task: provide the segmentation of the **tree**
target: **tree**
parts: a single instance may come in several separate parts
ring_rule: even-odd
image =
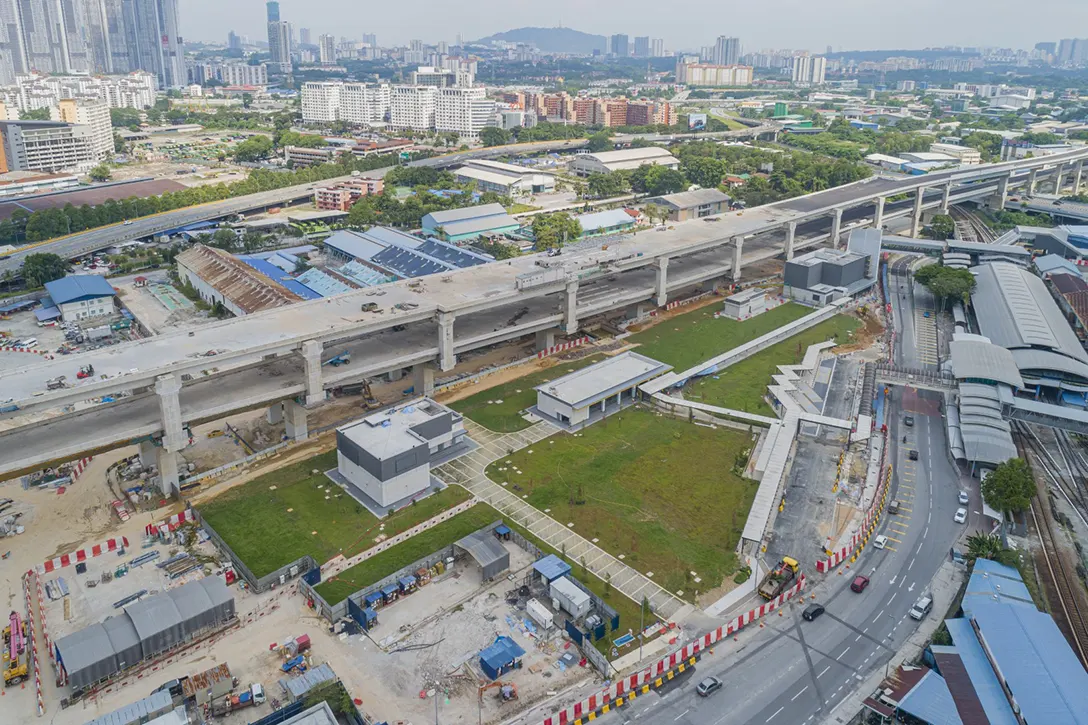
[[[999,511],[1008,511],[1019,512],[1028,508],[1032,497],[1036,494],[1036,486],[1029,466],[1023,459],[1013,458],[999,465],[982,481],[981,488],[983,498],[990,506]]]
[[[1000,537],[995,534],[970,534],[967,539],[967,550],[968,558],[973,559],[981,558],[986,559],[996,560],[1004,550]]]
[[[33,288],[42,286],[48,282],[63,278],[67,273],[69,266],[66,260],[56,254],[48,253],[34,253],[26,256],[21,269],[23,278],[28,286]]]
[[[725,162],[712,158],[696,156],[685,161],[682,170],[688,179],[693,183],[706,188],[714,188],[718,187],[727,171]]]
[[[109,166],[105,164],[99,164],[90,171],[87,175],[94,181],[99,182],[103,182],[107,180],[111,177],[111,171]]]
[[[599,132],[592,135],[588,138],[588,143],[587,147],[590,152],[599,152],[612,149],[614,144],[607,132]]]
[[[975,277],[967,269],[955,269],[934,264],[922,268],[915,273],[914,278],[946,304],[956,301],[967,303],[975,285]]]
[[[668,212],[660,206],[652,203],[647,203],[643,209],[643,213],[649,220],[652,226],[658,218],[662,220],[667,219]]]
[[[264,135],[256,135],[240,143],[235,147],[234,154],[235,160],[241,162],[254,162],[266,158],[271,152],[273,148],[273,141]]]
[[[687,180],[682,172],[659,165],[651,165],[645,176],[642,192],[656,196],[674,193],[685,190],[688,186]],[[633,182],[632,189],[637,191]]]
[[[534,217],[532,227],[535,239],[534,250],[541,251],[548,249],[559,248],[562,244],[578,240],[582,232],[580,222],[565,212],[556,212],[548,214],[539,214]]]
[[[930,234],[933,239],[940,240],[948,240],[953,239],[955,232],[955,223],[950,215],[940,214],[934,216],[930,226]]]
[[[141,120],[139,111],[134,108],[110,108],[111,123],[115,127],[129,128],[133,126],[139,126]]]
[[[485,147],[490,147],[504,145],[509,143],[511,137],[510,132],[497,127],[489,126],[482,129],[480,136],[480,140]]]
[[[39,108],[31,110],[20,112],[20,120],[34,120],[45,121],[50,120],[50,108]]]
[[[588,176],[586,183],[586,189],[589,196],[593,198],[608,198],[622,195],[628,191],[628,184],[626,176],[621,172],[611,172],[609,173],[593,173]]]

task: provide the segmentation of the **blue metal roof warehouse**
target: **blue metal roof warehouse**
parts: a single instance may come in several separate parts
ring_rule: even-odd
[[[68,303],[114,296],[115,291],[111,284],[103,277],[99,275],[71,275],[61,279],[46,283],[45,287],[51,298],[57,306]]]

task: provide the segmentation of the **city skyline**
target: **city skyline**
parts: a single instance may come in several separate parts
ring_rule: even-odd
[[[281,0],[281,19],[311,28],[313,32],[358,38],[364,33],[376,33],[385,45],[405,45],[413,38],[424,38],[427,43],[452,42],[459,33],[471,40],[522,26],[566,27],[611,38],[614,34],[663,37],[667,48],[675,50],[712,46],[719,35],[739,37],[744,50],[773,47],[823,51],[829,44],[836,50],[914,49],[949,46],[982,46],[1030,49],[1036,43],[1078,33],[1070,30],[1054,31],[1054,38],[1040,37],[1049,31],[1036,24],[1003,22],[1024,8],[1011,0],[963,0],[952,4],[934,0],[921,0],[911,5],[877,8],[861,0],[835,0],[819,5],[797,0],[782,0],[776,6],[775,14],[792,19],[788,25],[767,24],[762,14],[733,13],[733,8],[704,0],[685,5],[685,13],[661,14],[646,0],[624,3],[622,17],[616,13],[618,2],[605,2],[588,5],[570,0],[558,0],[543,7],[514,6],[495,0],[481,0],[471,17],[453,6],[438,4],[408,21],[399,13],[378,8],[362,13],[348,0]],[[265,2],[257,0],[226,4],[213,0],[187,0],[182,10],[182,34],[196,41],[221,42],[230,29],[257,39],[265,35]],[[1047,12],[1061,20],[1061,29],[1088,27],[1088,4],[1078,0],[1051,0]],[[851,23],[842,23],[843,15],[851,15]]]

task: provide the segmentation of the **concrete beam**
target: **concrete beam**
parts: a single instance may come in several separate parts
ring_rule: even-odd
[[[160,489],[165,496],[173,496],[180,492],[179,477],[179,454],[175,451],[169,450],[164,447],[158,447],[156,462],[160,483]]]
[[[886,201],[886,197],[877,197],[875,204],[874,220],[873,224],[874,228],[880,230],[883,228],[883,224],[884,210]]]
[[[305,441],[308,437],[308,427],[307,412],[306,408],[295,400],[289,400],[284,402],[284,414],[285,432],[288,438],[295,441]]]
[[[316,341],[310,340],[302,343],[300,351],[305,364],[306,389],[305,404],[309,406],[318,404],[325,401],[326,395],[323,387],[322,374],[322,361],[323,345]]]
[[[655,279],[656,293],[654,302],[657,307],[665,307],[668,301],[667,286],[667,271],[670,258],[662,257],[657,260],[655,268]]]
[[[412,367],[413,383],[413,387],[415,395],[422,395],[429,396],[433,395],[435,386],[435,368],[433,364],[427,363],[422,363]]]
[[[161,420],[164,434],[162,443],[163,447],[171,451],[178,451],[188,446],[188,437],[185,433],[181,412],[179,394],[182,386],[180,380],[172,374],[158,376],[155,383],[155,391],[158,396]]]
[[[921,218],[923,198],[925,191],[925,187],[919,187],[916,191],[911,219],[910,236],[917,238],[921,229]]]
[[[797,222],[793,221],[788,223],[786,229],[785,252],[785,258],[787,261],[793,259],[794,255],[794,247],[796,234]]]
[[[578,330],[577,307],[577,295],[579,286],[577,281],[571,281],[566,284],[565,294],[563,302],[563,312],[564,316],[563,331],[565,335],[572,335],[576,334]]]
[[[448,371],[456,366],[456,357],[454,351],[454,327],[455,315],[450,312],[439,311],[437,315],[439,344],[439,370]]]
[[[732,266],[732,278],[734,282],[740,281],[742,270],[743,237],[738,236],[733,238],[734,244]]]
[[[283,422],[283,407],[282,402],[276,402],[269,407],[266,412],[266,422],[271,425],[277,424]]]

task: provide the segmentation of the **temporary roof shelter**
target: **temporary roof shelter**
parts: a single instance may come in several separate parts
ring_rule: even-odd
[[[480,652],[479,662],[482,670],[491,680],[496,680],[504,673],[517,667],[521,657],[526,653],[514,640],[505,636],[499,636],[493,644]]]

